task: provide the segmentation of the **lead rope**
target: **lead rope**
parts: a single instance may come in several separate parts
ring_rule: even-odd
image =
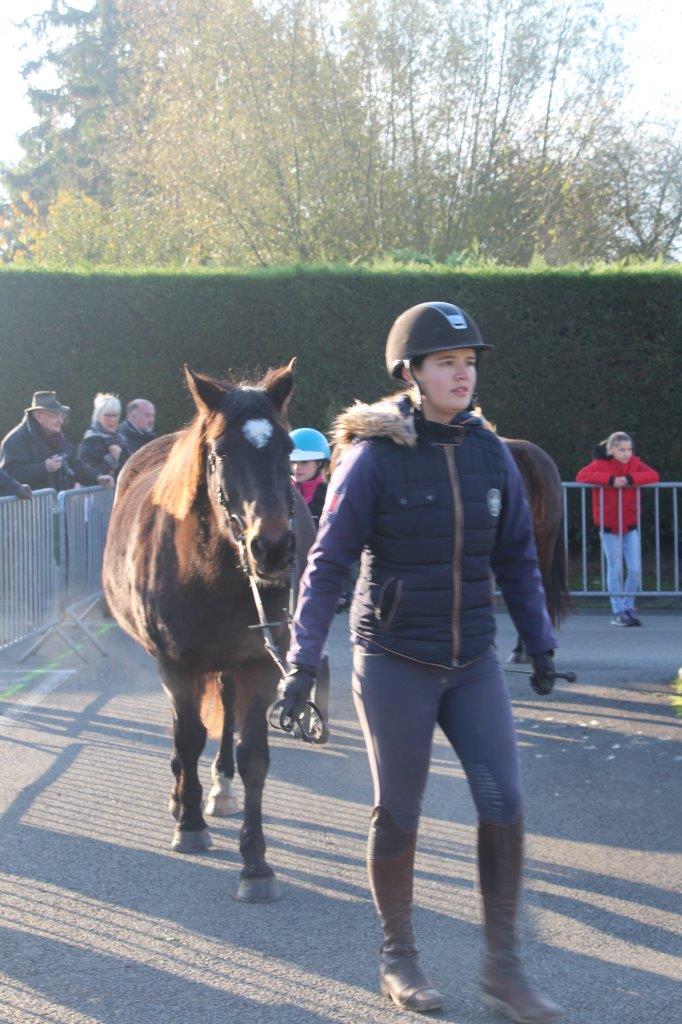
[[[328,728],[320,711],[312,701],[307,701],[291,716],[284,715],[282,711],[283,700],[277,699],[271,704],[266,713],[267,722],[272,728],[289,733],[305,742],[318,745],[326,743],[328,738]],[[257,583],[249,568],[246,547],[244,525],[240,517],[233,513],[229,516],[232,530],[238,549],[241,568],[250,585],[259,621],[259,625],[250,625],[249,629],[261,631],[265,648],[277,666],[282,680],[290,669],[282,657],[272,634],[272,627],[280,626],[283,622],[268,622]],[[287,625],[291,626],[295,609],[298,580],[293,559],[287,577],[288,600],[285,613]],[[293,534],[293,492],[288,526]],[[222,504],[227,507],[221,488],[219,496]]]

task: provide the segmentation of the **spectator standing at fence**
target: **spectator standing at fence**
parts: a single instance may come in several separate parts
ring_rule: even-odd
[[[76,483],[92,485],[101,482],[89,469],[78,462],[75,447],[64,434],[63,427],[69,412],[69,407],[61,404],[54,391],[40,391],[34,393],[31,406],[26,409],[24,419],[5,436],[0,447],[0,467],[20,483],[29,485],[33,490],[51,488],[61,491],[73,488]]]
[[[598,445],[593,454],[593,461],[579,471],[576,478],[577,482],[598,485],[592,492],[592,511],[594,524],[601,527],[602,542],[607,564],[607,584],[613,615],[610,624],[621,627],[642,626],[635,614],[635,596],[641,585],[641,544],[639,526],[639,497],[636,488],[642,485],[656,483],[660,478],[659,473],[634,455],[632,438],[626,432],[616,431]],[[623,560],[627,567],[627,576],[623,584]]]
[[[109,393],[97,393],[93,403],[93,412],[90,426],[85,433],[78,450],[78,458],[89,471],[97,475],[98,482],[112,488],[120,468],[124,441],[118,430],[121,411],[121,403],[117,396]]]
[[[26,501],[32,497],[32,492],[30,486],[16,480],[4,470],[0,468],[0,497],[13,496]]]
[[[129,402],[126,411],[126,418],[120,426],[119,432],[123,440],[123,449],[120,462],[121,468],[129,457],[155,437],[154,431],[156,410],[154,404],[146,399],[138,398]]]

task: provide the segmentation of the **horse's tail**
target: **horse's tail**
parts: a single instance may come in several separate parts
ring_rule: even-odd
[[[224,715],[219,686],[219,677],[216,673],[207,679],[200,703],[200,714],[201,720],[208,732],[209,739],[218,739],[222,736],[223,720]]]
[[[508,438],[507,443],[520,471],[525,487],[531,510],[539,564],[546,596],[548,610],[552,622],[557,628],[569,612],[571,604],[567,574],[567,554],[564,540],[561,478],[557,467],[549,454],[531,442]]]
[[[559,627],[566,616],[571,612],[571,600],[568,582],[567,567],[567,554],[562,520],[562,523],[555,540],[550,567],[543,580],[545,588],[549,615],[554,626]]]

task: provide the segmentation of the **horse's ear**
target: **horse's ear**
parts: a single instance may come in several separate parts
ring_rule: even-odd
[[[193,371],[188,364],[183,364],[189,391],[199,412],[206,413],[217,410],[220,406],[227,390],[225,385],[204,374]]]
[[[282,413],[286,415],[286,408],[293,391],[295,372],[296,357],[293,357],[287,366],[274,370],[269,370],[263,382],[263,386],[274,406]]]

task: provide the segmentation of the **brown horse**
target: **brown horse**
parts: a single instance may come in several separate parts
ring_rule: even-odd
[[[563,492],[560,474],[552,458],[542,448],[527,440],[501,438],[511,451],[524,483],[531,510],[539,564],[547,600],[547,606],[553,624],[558,628],[570,608],[570,597],[568,587],[565,544],[563,530]],[[509,660],[515,663],[525,663],[529,661],[520,636]]]
[[[240,845],[244,866],[236,898],[249,902],[267,902],[278,898],[277,882],[266,860],[262,820],[262,795],[269,764],[266,709],[275,698],[279,672],[265,649],[253,596],[240,562],[239,543],[249,574],[257,581],[265,613],[280,651],[288,647],[287,607],[289,571],[294,559],[301,574],[315,531],[308,509],[290,482],[287,404],[293,388],[294,362],[270,373],[257,385],[236,385],[186,370],[187,382],[198,413],[187,429],[149,443],[132,457],[121,474],[104,556],[103,583],[107,600],[119,624],[155,657],[173,709],[174,743],[171,766],[175,779],[168,806],[177,822],[171,848],[186,853],[208,849],[211,841],[202,811],[202,793],[197,764],[204,747],[212,709],[218,706],[222,742],[212,766],[213,783],[205,813],[222,817],[237,810],[230,783],[234,776],[233,737],[237,730],[236,762],[245,793]]]
[[[530,441],[499,437],[509,448],[522,477],[531,511],[539,565],[547,601],[548,611],[553,625],[558,628],[570,609],[570,597],[567,573],[567,555],[563,530],[563,491],[561,478],[555,462],[545,450]],[[530,659],[524,649],[522,638],[517,635],[517,643],[508,661],[514,663],[528,663]],[[480,417],[487,429],[497,433],[496,425],[486,418],[480,406],[474,409],[475,414]]]

